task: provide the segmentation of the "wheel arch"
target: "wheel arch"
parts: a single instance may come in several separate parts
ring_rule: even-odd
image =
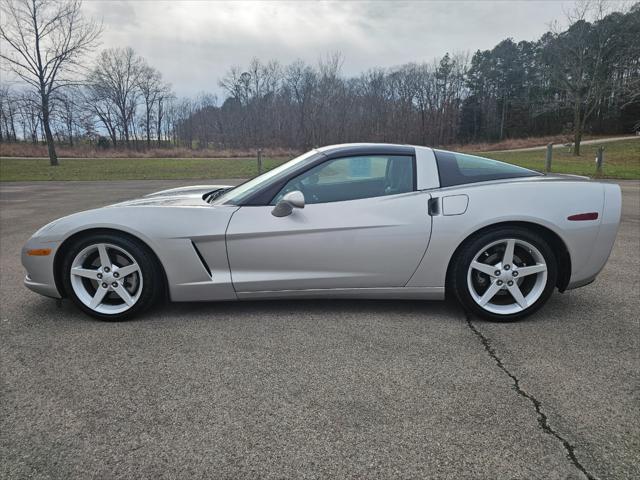
[[[446,288],[448,289],[451,282],[450,276],[453,269],[454,260],[458,255],[460,251],[470,239],[485,232],[496,228],[513,227],[518,227],[532,230],[541,236],[547,241],[554,252],[558,263],[558,274],[556,286],[560,292],[565,292],[570,280],[572,267],[570,254],[566,244],[563,240],[557,233],[545,226],[533,222],[523,221],[506,221],[487,225],[471,233],[459,244],[448,262],[446,276]]]
[[[97,234],[117,234],[128,238],[141,244],[152,256],[159,267],[162,274],[162,278],[163,296],[168,299],[169,291],[168,279],[163,265],[155,251],[141,238],[128,232],[114,228],[103,228],[90,228],[76,232],[65,239],[57,250],[54,258],[53,267],[53,271],[56,288],[63,298],[67,296],[62,279],[61,265],[66,254],[71,245],[76,241],[87,236]]]

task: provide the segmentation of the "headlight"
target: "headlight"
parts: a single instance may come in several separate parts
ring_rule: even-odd
[[[61,220],[62,219],[57,219],[45,225],[35,232],[32,236],[32,237],[36,237],[41,235],[43,233],[48,230]]]

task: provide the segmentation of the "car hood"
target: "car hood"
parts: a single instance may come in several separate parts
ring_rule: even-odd
[[[196,186],[191,186],[175,188],[152,193],[140,198],[118,203],[110,206],[116,207],[131,206],[202,206],[208,204],[203,198],[204,194],[212,193],[218,190],[232,187],[227,185],[198,185]]]

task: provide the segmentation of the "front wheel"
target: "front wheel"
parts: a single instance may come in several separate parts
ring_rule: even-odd
[[[106,233],[90,235],[74,242],[67,251],[62,264],[62,278],[65,290],[68,295],[80,309],[92,316],[102,320],[111,321],[125,320],[145,310],[155,302],[162,288],[161,275],[155,258],[143,244],[129,237]]]
[[[557,275],[557,263],[553,252],[544,238],[534,232],[521,228],[496,228],[471,237],[463,246],[455,262],[451,278],[454,291],[460,302],[465,308],[481,317],[496,321],[511,321],[520,319],[538,310],[548,299],[555,288]]]

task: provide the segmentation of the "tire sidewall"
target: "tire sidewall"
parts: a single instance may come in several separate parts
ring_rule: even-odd
[[[489,230],[473,236],[464,243],[456,262],[452,278],[454,291],[459,301],[466,310],[478,316],[492,321],[503,322],[516,321],[532,314],[544,305],[555,289],[557,277],[557,262],[555,254],[549,245],[541,235],[523,228],[513,227],[504,227]],[[544,258],[547,268],[547,279],[545,287],[539,298],[530,306],[520,312],[504,315],[487,311],[478,305],[472,297],[468,287],[467,276],[470,265],[477,253],[485,246],[495,241],[503,240],[508,238],[513,238],[525,241],[536,247]]]
[[[157,300],[160,283],[158,275],[156,262],[146,247],[136,240],[123,236],[105,233],[106,234],[94,234],[83,237],[74,242],[67,250],[63,259],[61,277],[65,293],[81,310],[95,318],[105,321],[120,321],[127,320],[150,307]],[[94,311],[82,302],[77,296],[71,284],[71,268],[74,258],[85,248],[99,243],[106,243],[115,245],[125,250],[140,267],[142,278],[142,291],[138,300],[129,310],[116,314],[106,314]]]

